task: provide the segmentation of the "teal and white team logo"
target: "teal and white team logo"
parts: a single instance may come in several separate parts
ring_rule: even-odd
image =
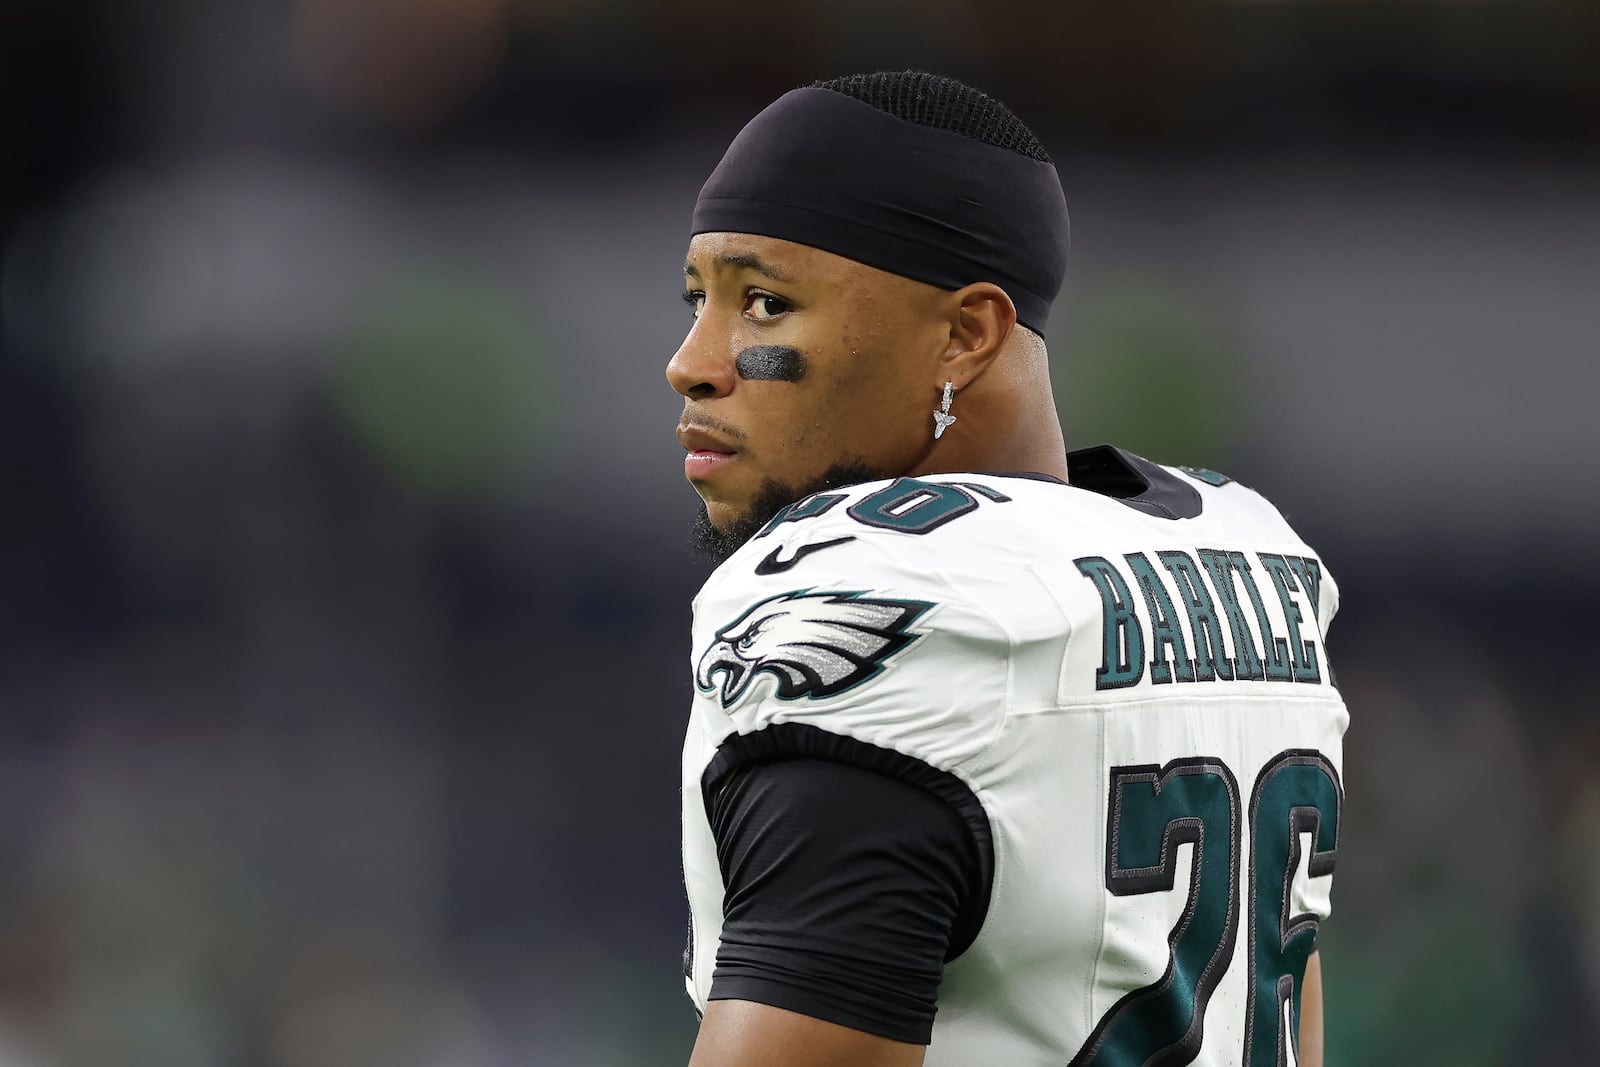
[[[888,659],[921,637],[908,628],[933,606],[930,602],[873,597],[861,592],[796,590],[763,600],[717,632],[712,643],[697,661],[696,683],[703,692],[717,694],[724,709],[729,709],[747,694],[758,675],[768,673],[776,680],[775,696],[781,700],[818,699],[844,692],[879,675]]]

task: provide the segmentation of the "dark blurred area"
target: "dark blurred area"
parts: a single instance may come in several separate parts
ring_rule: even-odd
[[[1345,834],[1325,946],[1330,1064],[1581,1065],[1600,1042],[1600,724],[1571,667],[1594,662],[1595,541],[1600,271],[1600,4],[1569,2],[1046,3],[915,0],[778,6],[517,0],[8,2],[0,19],[0,1067],[410,1067],[683,1063],[695,1028],[678,972],[685,916],[678,864],[677,764],[688,698],[688,602],[706,570],[682,549],[695,498],[683,481],[664,366],[686,328],[678,277],[694,193],[741,122],[786,88],[850,71],[916,66],[962,77],[1006,100],[1050,147],[1074,213],[1074,266],[1049,336],[1067,438],[1223,470],[1270,495],[1321,551],[1344,590],[1331,648],[1350,707]]]

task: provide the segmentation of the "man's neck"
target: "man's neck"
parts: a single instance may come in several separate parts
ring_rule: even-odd
[[[1052,403],[1047,401],[1042,405],[1033,405],[1034,410],[1016,413],[1022,417],[1008,419],[980,411],[969,412],[973,437],[983,432],[984,440],[968,440],[965,435],[955,436],[962,428],[959,424],[951,428],[947,441],[952,447],[934,448],[908,473],[914,476],[919,474],[975,472],[979,471],[1040,473],[1068,481],[1068,465],[1063,434]],[[1004,433],[984,432],[989,426],[1010,428]]]

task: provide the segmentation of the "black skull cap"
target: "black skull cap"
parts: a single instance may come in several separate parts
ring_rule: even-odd
[[[693,212],[692,233],[731,232],[762,235],[819,248],[886,271],[949,290],[984,281],[998,285],[1013,300],[1021,324],[1040,334],[1067,271],[1069,218],[1060,180],[1053,163],[953,131],[909,121],[833,89],[814,86],[789,91],[762,111],[740,131],[702,189]]]

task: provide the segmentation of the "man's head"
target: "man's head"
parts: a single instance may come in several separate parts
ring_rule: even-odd
[[[716,554],[737,546],[780,507],[814,491],[878,477],[980,467],[1009,436],[1007,394],[1026,384],[1012,372],[990,373],[997,364],[1043,354],[1037,336],[1065,269],[1066,215],[1058,178],[1038,142],[1002,104],[957,82],[921,73],[848,77],[784,95],[743,130],[701,193],[685,268],[685,294],[696,320],[666,373],[686,402],[678,436],[689,451],[685,472],[705,502],[704,543]],[[936,442],[932,418],[947,380],[956,388],[958,425]]]

